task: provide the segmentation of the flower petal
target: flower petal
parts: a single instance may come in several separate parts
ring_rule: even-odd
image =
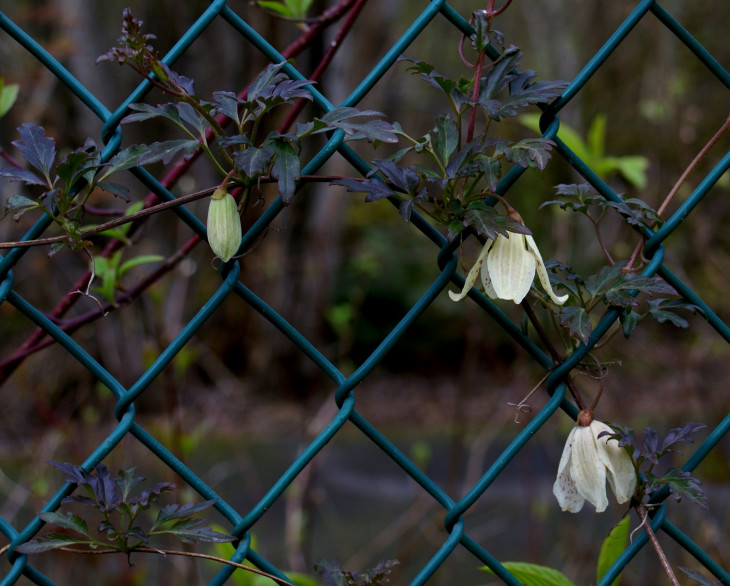
[[[566,442],[559,465],[557,478],[553,486],[553,493],[557,500],[562,510],[577,513],[582,509],[585,499],[578,492],[576,486],[570,474],[570,462],[575,435],[578,429],[575,426],[571,431]]]
[[[462,300],[469,292],[473,286],[479,274],[482,265],[492,243],[491,241],[487,241],[479,255],[474,265],[470,270],[466,277],[464,286],[461,292],[457,294],[452,291],[448,292],[451,299],[456,302]]]
[[[615,433],[608,425],[594,420],[590,426],[598,444],[598,454],[607,471],[607,478],[610,486],[620,504],[629,501],[635,492],[636,476],[632,460],[625,448],[619,446],[618,441],[605,437],[597,438],[604,431],[611,433]]]
[[[497,297],[501,299],[512,300],[517,304],[521,303],[529,291],[534,279],[536,262],[535,256],[526,250],[524,236],[520,234],[511,233],[510,237],[498,236],[486,261],[492,286]]]
[[[525,240],[529,249],[532,253],[536,262],[536,272],[541,284],[550,297],[556,304],[561,305],[568,299],[568,295],[558,296],[556,294],[552,288],[546,268],[545,269],[544,263],[533,237],[530,235],[525,235]]]
[[[607,508],[608,502],[606,494],[606,468],[600,457],[596,439],[590,427],[578,426],[574,440],[570,468],[570,473],[576,485],[578,493],[596,507],[596,512],[602,512]]]

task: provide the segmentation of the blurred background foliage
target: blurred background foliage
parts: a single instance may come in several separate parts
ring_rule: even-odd
[[[241,263],[241,281],[276,310],[347,374],[364,360],[438,274],[433,245],[384,201],[368,204],[340,187],[307,185]],[[439,473],[457,494],[475,478],[503,437],[530,418],[526,412],[515,425],[513,407],[542,377],[541,369],[470,303],[454,304],[444,294],[402,339],[363,386],[357,408],[374,422],[402,433],[405,448],[420,454],[426,468],[441,448]],[[651,15],[646,17],[561,115],[562,137],[618,192],[658,206],[687,165],[728,117],[727,90]],[[167,435],[175,451],[205,462],[203,443],[225,454],[220,438],[246,430],[247,441],[284,442],[289,453],[316,430],[335,386],[264,319],[237,299],[230,298],[138,402],[138,420]],[[113,397],[61,350],[51,346],[27,358],[1,382],[5,406],[0,414],[1,449],[18,457],[12,474],[5,466],[3,517],[23,521],[57,480],[42,462],[46,459],[80,461],[92,440],[113,427]],[[691,316],[688,331],[646,322],[625,342],[619,333],[603,351],[603,358],[617,361],[607,380],[600,416],[629,425],[656,425],[664,430],[692,419],[713,425],[730,410],[730,397],[721,383],[729,373],[727,347],[699,316]],[[118,38],[122,8],[129,7],[157,37],[156,47],[163,55],[209,4],[203,0],[146,2],[141,0],[15,0],[2,10],[40,43],[112,111],[140,81],[131,70],[96,61]],[[198,245],[169,273],[134,302],[78,330],[73,337],[125,385],[133,383],[219,285],[208,246]],[[494,26],[524,51],[522,67],[536,69],[541,80],[571,80],[637,4],[632,1],[541,0],[514,3]],[[62,151],[80,147],[88,136],[100,143],[102,123],[11,38],[0,35],[0,74],[7,83],[19,83],[19,100],[0,122],[0,147],[11,152],[17,126],[27,121],[44,126]],[[723,318],[730,318],[727,289],[730,284],[729,182],[727,175],[667,242],[666,263]],[[540,203],[553,198],[555,185],[582,181],[557,155],[544,172],[528,171],[507,195],[536,234],[543,254],[591,274],[605,263],[588,222],[552,206],[538,210]],[[334,104],[344,99],[423,8],[425,3],[371,0],[318,87]],[[205,98],[215,90],[240,91],[267,63],[224,22],[214,22],[173,67],[195,80],[197,93]],[[415,137],[428,132],[446,106],[438,92],[398,65],[392,68],[358,106],[383,112]],[[87,257],[64,250],[49,261],[46,248],[34,248],[14,270],[17,292],[49,312],[88,268]],[[665,1],[663,5],[727,68],[730,64],[726,32],[730,8],[724,2]],[[451,76],[467,74],[456,53],[460,36],[439,16],[406,52]],[[170,256],[191,237],[189,229],[169,214],[158,214],[134,237],[134,254]],[[563,544],[544,552],[542,521],[556,521],[554,504],[536,498],[518,514],[531,532],[521,558],[548,564],[564,558]],[[243,0],[228,3],[279,50],[292,41],[301,29]],[[0,306],[0,361],[6,360],[32,333],[35,327],[6,303]],[[616,259],[631,255],[637,236],[619,218],[606,222],[604,236]],[[172,189],[178,196],[208,187],[220,181],[201,158]],[[150,123],[124,126],[124,145],[171,138],[170,127]],[[726,135],[687,179],[673,210],[730,147]],[[728,485],[727,441],[697,475]],[[294,61],[305,76],[317,65],[336,27]],[[535,118],[503,120],[491,130],[510,137],[534,135]],[[239,452],[210,472],[224,483],[236,469],[255,470]],[[32,221],[0,222],[0,240],[18,240]],[[309,508],[312,533],[329,526],[313,512],[318,493],[304,491],[300,507]],[[154,269],[154,263],[129,269],[119,284],[128,288]],[[91,299],[79,299],[64,319],[78,318],[96,309]],[[410,442],[406,430],[426,426],[434,445]],[[350,176],[352,169],[336,156],[321,173]],[[302,536],[286,544],[292,569],[305,568],[293,551],[302,550]],[[477,2],[456,0],[450,4],[464,16],[481,7]],[[252,499],[266,484],[259,471],[247,479]],[[366,159],[386,156],[388,149],[357,146]],[[122,468],[141,456],[130,446],[127,454],[115,454]],[[264,203],[243,220],[250,225],[274,196],[264,189]],[[545,454],[533,454],[515,468],[530,470]],[[139,184],[129,180],[134,202],[147,196]],[[331,3],[314,0],[308,14],[318,14]],[[484,521],[486,536],[500,530],[493,518]],[[189,208],[204,220],[206,203],[198,202]],[[16,184],[0,183],[3,204]],[[574,572],[586,571],[578,555],[571,557]],[[557,466],[557,445],[543,448]],[[29,488],[28,493],[12,488],[11,478]],[[110,196],[98,206],[120,207]],[[463,264],[468,265],[474,251],[467,247]],[[505,309],[519,321],[520,307]],[[146,100],[155,103],[163,98],[154,92]],[[301,118],[317,114],[310,104]],[[709,527],[707,543],[721,525]],[[554,431],[561,438],[570,421]],[[537,396],[532,403],[535,410],[545,399]],[[578,381],[594,391],[596,382]]]

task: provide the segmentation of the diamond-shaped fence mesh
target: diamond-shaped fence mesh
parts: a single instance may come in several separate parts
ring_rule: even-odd
[[[547,371],[547,402],[513,433],[506,448],[493,458],[464,494],[455,496],[402,449],[388,432],[378,428],[358,409],[359,388],[392,350],[397,354],[399,341],[448,288],[462,287],[458,247],[423,217],[414,214],[407,229],[423,241],[418,254],[438,266],[437,275],[368,355],[346,370],[280,315],[272,301],[259,297],[241,277],[240,266],[255,256],[255,246],[288,208],[278,197],[268,204],[256,221],[245,227],[241,249],[254,252],[225,266],[219,273],[209,269],[208,286],[215,281],[215,288],[202,300],[167,346],[151,353],[144,371],[115,376],[77,338],[73,320],[63,320],[19,293],[15,275],[31,278],[29,247],[6,250],[0,260],[0,300],[5,321],[11,311],[41,329],[29,346],[56,344],[74,362],[94,376],[102,390],[116,399],[113,411],[117,421],[98,445],[85,446],[84,469],[91,470],[116,450],[121,442],[134,442],[171,471],[203,499],[215,499],[223,530],[241,539],[228,552],[231,561],[248,563],[285,580],[284,570],[260,554],[264,539],[285,540],[283,526],[275,537],[257,530],[269,511],[286,500],[288,492],[335,436],[354,429],[412,480],[412,492],[440,511],[439,546],[416,556],[419,561],[401,574],[401,583],[425,584],[438,579],[439,570],[458,554],[459,563],[488,567],[506,584],[520,583],[493,555],[500,535],[481,536],[470,531],[467,517],[477,501],[489,500],[498,478],[563,409],[573,418],[577,411],[567,399],[564,381],[616,324],[622,311],[610,308],[594,328],[589,341],[557,365],[504,309],[474,290],[469,297],[487,317],[484,327],[501,328],[530,359]],[[334,404],[320,430],[270,483],[254,506],[242,508],[235,497],[242,487],[211,488],[212,480],[201,474],[200,459],[188,460],[165,441],[168,435],[140,422],[140,408],[149,390],[213,317],[226,310],[225,326],[218,319],[216,327],[239,328],[232,306],[249,308],[273,325],[279,337],[331,381]],[[621,197],[561,139],[559,115],[583,92],[613,52],[623,45],[641,41],[635,27],[645,19],[661,22],[662,33],[690,49],[694,67],[703,67],[711,81],[730,91],[730,74],[660,3],[647,0],[638,3],[610,37],[570,81],[560,97],[543,110],[540,121],[544,136],[556,140],[555,160],[563,159],[608,200],[621,203]],[[143,101],[154,86],[145,80],[128,95],[114,98],[119,107],[112,111],[43,46],[6,15],[0,12],[3,44],[14,42],[57,78],[72,100],[78,100],[102,122],[103,158],[107,160],[119,151],[124,133],[120,124],[130,104]],[[343,101],[313,90],[315,107],[321,112],[361,103],[417,37],[430,35],[436,23],[447,24],[454,46],[461,36],[473,34],[467,17],[439,1],[407,3],[415,15],[393,46],[371,48],[378,60]],[[720,340],[730,344],[730,330],[712,308],[665,263],[665,243],[670,242],[679,226],[701,205],[730,166],[730,152],[715,157],[713,166],[659,230],[644,229],[647,237],[644,276],[661,276],[689,302],[699,307]],[[296,55],[297,43],[281,53],[265,34],[255,29],[245,9],[233,10],[226,0],[216,0],[203,10],[163,58],[171,66],[213,27],[224,26],[235,31],[248,56],[253,46],[267,62],[280,63]],[[699,569],[730,585],[730,574],[721,566],[728,561],[726,537],[721,534],[717,550],[705,551],[699,544],[697,524],[686,530],[672,515],[677,509],[667,505],[668,492],[658,492],[654,499],[651,526],[665,546],[686,551]],[[66,570],[41,569],[36,557],[14,554],[12,548],[37,536],[44,526],[39,517],[24,520],[5,509],[9,519],[0,518],[0,530],[9,543],[2,584],[66,582]],[[334,156],[345,160],[352,175],[367,175],[369,166],[336,132],[302,168],[302,175],[314,175]],[[162,179],[143,167],[129,170],[130,179],[163,202],[177,199],[173,192],[193,161],[181,160]],[[624,552],[598,583],[610,585],[637,557],[652,548],[647,532],[638,530]],[[715,426],[681,466],[684,471],[694,471],[722,441],[730,428],[730,415]],[[185,226],[189,237],[206,239],[206,226],[184,206],[173,206],[168,213]],[[508,197],[526,170],[516,166],[500,183],[497,192]],[[43,511],[55,511],[76,486],[67,483],[46,501]],[[23,240],[40,239],[52,223],[42,218],[24,235]],[[222,566],[209,584],[235,583],[234,567]],[[330,15],[331,19],[359,8],[360,2],[342,2]],[[293,79],[307,79],[294,61],[283,69]],[[535,529],[518,526],[503,528],[504,534]],[[310,24],[310,30],[330,24],[324,19]],[[95,70],[95,75],[108,76],[112,66]],[[655,571],[658,584],[664,579],[658,562]],[[365,488],[377,495],[378,488],[364,480]],[[370,63],[372,55],[353,58]],[[389,10],[396,11],[405,3],[394,3]],[[718,15],[727,9],[717,1]],[[204,458],[215,460],[214,449]],[[228,449],[245,451],[244,444]],[[516,550],[511,559],[524,558]],[[285,363],[268,368],[286,369]]]

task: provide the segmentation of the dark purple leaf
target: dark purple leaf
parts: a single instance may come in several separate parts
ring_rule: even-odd
[[[680,442],[687,443],[693,443],[694,441],[693,434],[702,429],[706,428],[707,425],[695,423],[688,423],[683,427],[670,430],[667,434],[662,445],[662,452],[668,449],[673,445]]]
[[[14,168],[6,168],[0,169],[0,176],[6,177],[11,181],[15,181],[22,182],[28,185],[38,185],[48,187],[48,182],[44,179],[39,177],[30,170]]]
[[[29,123],[25,123],[17,129],[22,139],[11,142],[17,148],[31,165],[45,176],[49,175],[55,159],[55,142],[53,138],[46,136],[44,128]]]

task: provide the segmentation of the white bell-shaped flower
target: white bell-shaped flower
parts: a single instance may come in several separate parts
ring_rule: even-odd
[[[480,253],[476,262],[466,277],[465,284],[461,292],[457,294],[449,290],[451,300],[458,301],[466,296],[480,273],[485,292],[490,298],[510,300],[517,304],[521,303],[529,291],[536,275],[546,292],[555,303],[561,305],[568,299],[568,295],[558,296],[552,288],[542,257],[532,236],[511,232],[509,237],[498,235],[496,240],[487,242]]]
[[[571,430],[560,460],[557,478],[553,487],[553,492],[563,511],[578,513],[586,500],[595,506],[597,512],[603,512],[608,504],[606,493],[606,480],[620,504],[629,501],[634,493],[636,484],[636,475],[632,460],[625,448],[619,446],[617,441],[606,436],[598,437],[603,432],[614,433],[610,427],[603,423],[592,419],[590,412],[586,410],[579,414],[579,423]]]

